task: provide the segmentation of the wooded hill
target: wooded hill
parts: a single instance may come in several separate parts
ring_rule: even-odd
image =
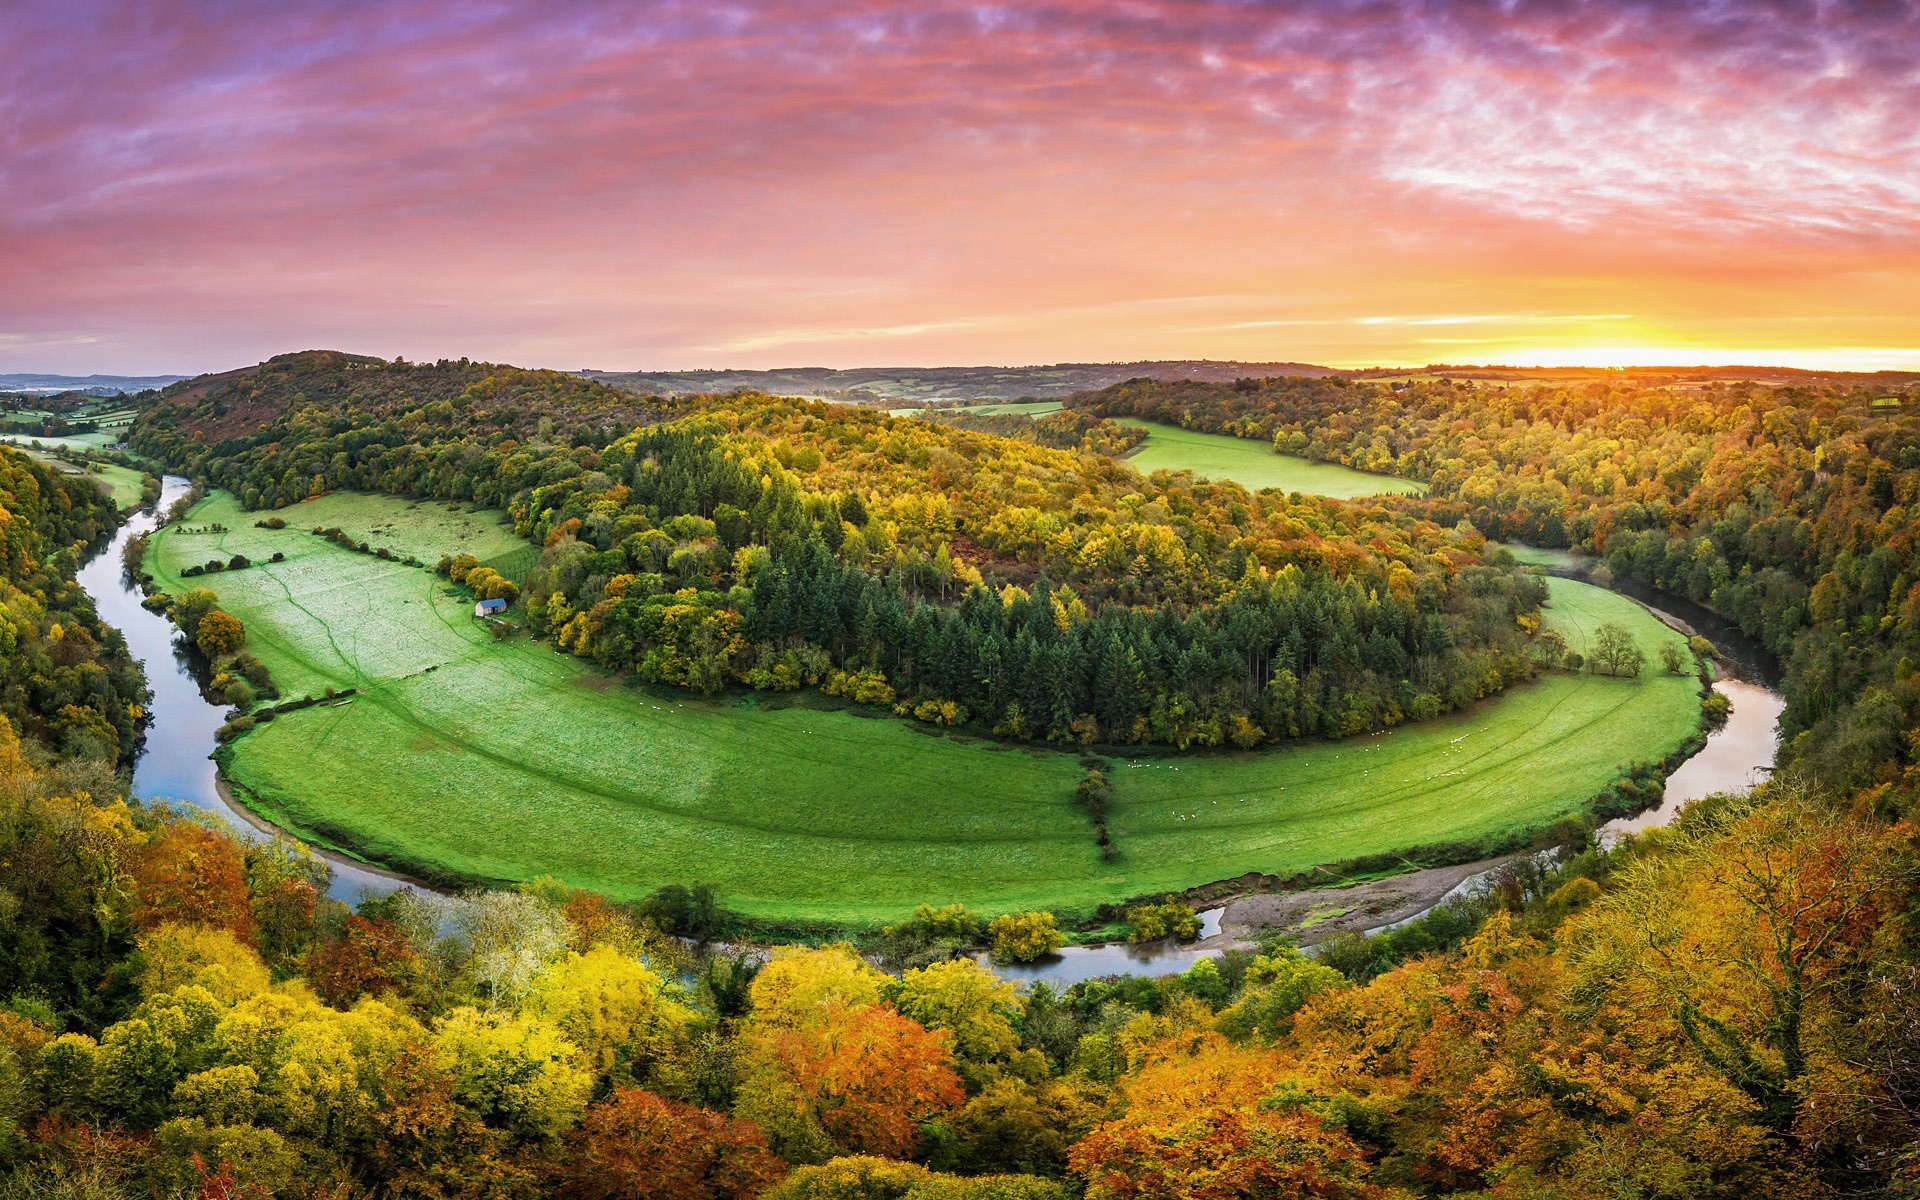
[[[711,692],[732,681],[781,690],[814,685],[949,725],[972,721],[1010,737],[1215,745],[1378,729],[1461,706],[1536,670],[1529,644],[1543,590],[1515,568],[1483,566],[1478,537],[1374,505],[1250,494],[1231,484],[1152,485],[1114,461],[841,406],[744,394],[668,401],[686,415],[627,434],[614,424],[629,400],[594,383],[508,368],[408,367],[313,355],[274,360],[253,374],[180,385],[141,418],[136,448],[269,509],[341,487],[507,506],[520,533],[546,548],[524,591],[529,622],[575,653],[653,680]]]
[[[104,626],[72,577],[82,555],[111,532],[118,518],[109,496],[89,478],[61,474],[25,455],[0,445],[0,711],[20,733],[51,752],[112,762],[130,757],[137,743],[137,724],[147,691],[118,631]]]
[[[1818,757],[1822,776],[1846,787],[1866,783],[1912,752],[1902,739],[1920,718],[1920,565],[1915,562],[1916,505],[1920,503],[1920,413],[1911,384],[1889,405],[1884,387],[1782,388],[1732,384],[1697,394],[1601,385],[1563,388],[1489,389],[1442,381],[1390,386],[1335,380],[1270,379],[1225,386],[1136,382],[1075,398],[1075,409],[1106,416],[1131,415],[1271,442],[1278,451],[1425,480],[1431,499],[1390,501],[1389,507],[1443,521],[1466,519],[1490,537],[1593,552],[1615,573],[1687,596],[1729,617],[1783,660],[1790,756]]]

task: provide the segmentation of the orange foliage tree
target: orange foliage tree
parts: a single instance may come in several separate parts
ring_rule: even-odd
[[[579,1127],[567,1136],[565,1153],[559,1158],[554,1173],[557,1194],[577,1200],[740,1200],[760,1194],[785,1172],[785,1164],[771,1154],[754,1123],[674,1102],[644,1090],[624,1089],[589,1110]]]
[[[402,990],[419,976],[418,957],[404,931],[390,920],[353,915],[343,920],[340,936],[316,948],[307,958],[306,968],[310,984],[321,998],[335,1007],[346,1008],[363,995]]]
[[[1386,1194],[1363,1178],[1369,1168],[1354,1140],[1303,1104],[1288,1102],[1293,1093],[1279,1056],[1265,1049],[1235,1047],[1217,1035],[1205,1034],[1188,1047],[1164,1047],[1125,1084],[1125,1115],[1102,1124],[1075,1146],[1068,1163],[1087,1183],[1088,1200],[1223,1200],[1251,1196],[1324,1200],[1364,1200]]]
[[[951,1113],[965,1101],[961,1081],[951,1062],[949,1033],[927,1029],[884,1004],[847,1008],[833,1004],[816,1019],[798,1026],[755,1028],[745,1036],[745,1072],[737,1112],[758,1120],[778,1152],[793,1161],[819,1162],[838,1154],[904,1155],[913,1147],[921,1121]]]
[[[223,928],[251,944],[255,931],[243,852],[237,841],[191,821],[174,821],[165,826],[136,856],[131,868],[140,894],[134,920],[145,929],[168,921]]]

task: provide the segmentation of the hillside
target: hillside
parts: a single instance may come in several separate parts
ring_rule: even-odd
[[[558,372],[532,370],[459,360],[416,365],[330,351],[309,351],[277,356],[258,365],[192,379],[167,387],[141,419],[133,436],[135,448],[165,461],[184,464],[201,448],[232,454],[250,446],[303,440],[316,430],[401,429],[422,425],[482,438],[609,437],[657,416],[658,408],[614,389]]]
[[[580,371],[582,376],[642,394],[670,395],[723,393],[737,390],[864,403],[895,402],[937,403],[968,400],[1008,400],[1026,397],[1058,397],[1139,377],[1226,382],[1249,376],[1316,376],[1337,374],[1333,369],[1295,362],[1242,363],[1199,360],[1173,360],[1018,367],[866,368],[845,369],[811,368],[661,372]]]

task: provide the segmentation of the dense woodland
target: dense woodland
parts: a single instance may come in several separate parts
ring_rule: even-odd
[[[146,688],[120,634],[99,621],[89,600],[72,578],[84,552],[107,535],[118,521],[115,507],[105,492],[88,478],[63,475],[22,454],[0,446],[0,714],[31,737],[70,757],[114,762],[132,756]]]
[[[1852,386],[1795,389],[1731,384],[1690,392],[1598,385],[1551,389],[1480,388],[1446,381],[1389,386],[1334,380],[1269,379],[1224,386],[1137,381],[1075,399],[1085,412],[1172,421],[1198,430],[1266,439],[1284,452],[1425,480],[1433,499],[1391,504],[1442,521],[1465,519],[1490,537],[1590,551],[1614,574],[1688,596],[1734,621],[1783,660],[1790,754],[1817,756],[1823,776],[1852,787],[1885,775],[1885,763],[1913,761],[1906,735],[1920,720],[1920,564],[1914,559],[1920,519],[1920,389]]]
[[[1803,596],[1795,630],[1759,630],[1788,653],[1787,682],[1811,740],[1756,794],[1695,803],[1678,823],[1600,852],[1577,823],[1562,827],[1560,869],[1515,871],[1494,895],[1375,939],[1344,938],[1314,961],[1282,945],[1202,963],[1184,976],[1017,989],[950,955],[982,934],[969,913],[926,907],[873,944],[902,973],[886,976],[844,947],[776,950],[765,966],[726,955],[698,959],[665,932],[692,927],[684,902],[622,910],[548,882],[456,899],[402,895],[349,910],[321,896],[322,867],[286,845],[242,845],[196,822],[122,803],[101,751],[0,724],[0,1162],[5,1196],[776,1198],[780,1200],[1224,1200],[1235,1197],[1909,1197],[1920,1193],[1920,880],[1910,638],[1906,507],[1914,501],[1908,418],[1835,397],[1615,397],[1626,410],[1685,401],[1742,430],[1758,409],[1813,439],[1784,449],[1764,433],[1709,435],[1697,471],[1664,483],[1664,426],[1615,417],[1591,394],[1512,396],[1468,437],[1477,398],[1432,387],[1431,439],[1457,438],[1485,495],[1420,467],[1440,495],[1376,506],[1299,505],[1172,478],[1164,488],[1023,443],[981,442],[1023,507],[1063,519],[1023,556],[979,540],[965,488],[913,491],[978,436],[910,427],[835,422],[813,407],[769,401],[692,409],[686,424],[504,453],[492,471],[471,470],[495,446],[353,455],[317,437],[312,459],[273,460],[269,447],[195,448],[178,415],[147,430],[148,445],[229,485],[345,486],[482,487],[549,547],[529,607],[575,622],[571,573],[605,574],[603,626],[629,597],[606,592],[619,575],[672,574],[689,605],[784,574],[804,598],[848,566],[934,612],[942,632],[996,583],[1064,636],[1111,609],[1231,614],[1252,561],[1268,572],[1262,606],[1292,569],[1301,595],[1345,596],[1356,578],[1385,605],[1403,590],[1448,625],[1464,587],[1488,587],[1510,623],[1523,584],[1481,568],[1454,519],[1507,534],[1546,517],[1533,491],[1566,487],[1565,540],[1586,540],[1613,514],[1598,550],[1625,572],[1641,560],[1615,551],[1653,535],[1722,557],[1732,584],[1774,569]],[[1184,569],[1108,576],[1078,552],[1154,502],[1167,504]],[[1569,418],[1508,467],[1479,465],[1490,441],[1558,405],[1617,431],[1604,490],[1562,450],[1583,426]],[[1825,625],[1861,674],[1822,711],[1806,681]],[[1771,537],[1720,542],[1701,492],[1725,479]],[[656,532],[674,543],[643,569],[608,574],[600,557]],[[939,495],[957,523],[945,543],[895,513]],[[983,580],[945,583],[931,562],[942,548]],[[25,588],[44,548],[6,559],[8,579]],[[1382,389],[1356,392],[1349,407],[1413,401]],[[1265,539],[1302,543],[1284,563],[1261,559]],[[1634,528],[1621,511],[1656,502],[1662,519]],[[1332,405],[1297,431],[1315,436],[1347,410]],[[827,500],[833,499],[844,541],[827,545]],[[1212,539],[1230,524],[1242,569]],[[1870,588],[1865,561],[1898,567]],[[1779,469],[1806,451],[1812,478]],[[675,513],[652,512],[670,479]],[[740,620],[774,611],[741,597]],[[728,546],[725,521],[755,534]]]
[[[311,354],[274,361],[255,373],[174,388],[134,433],[135,447],[270,509],[340,487],[504,505],[545,554],[523,591],[528,621],[569,651],[656,681],[712,692],[732,682],[782,690],[812,685],[945,724],[973,722],[1006,736],[1058,740],[1249,746],[1280,738],[1361,733],[1455,708],[1534,673],[1540,583],[1510,566],[1486,565],[1479,536],[1377,504],[1251,495],[1235,485],[1186,482],[1155,488],[1108,458],[842,407],[753,395],[679,398],[667,422],[609,436],[608,414],[632,412],[636,402],[575,378],[501,368],[391,366]],[[506,423],[494,414],[498,396],[513,396],[518,416]]]

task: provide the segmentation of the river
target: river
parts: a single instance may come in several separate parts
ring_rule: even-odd
[[[257,840],[272,836],[272,830],[223,797],[211,755],[227,710],[203,696],[188,649],[169,620],[142,607],[142,592],[124,576],[122,550],[127,541],[159,526],[159,516],[190,488],[186,479],[167,475],[158,505],[130,516],[110,542],[80,569],[77,580],[93,599],[101,619],[122,631],[132,655],[141,662],[152,690],[151,721],[133,775],[133,793],[143,801],[191,805],[218,814],[244,836]],[[1652,593],[1637,597],[1670,623],[1703,631],[1722,649],[1732,672],[1713,685],[1733,702],[1728,724],[1711,734],[1705,747],[1670,775],[1662,804],[1640,815],[1611,822],[1601,830],[1603,838],[1671,821],[1685,803],[1713,792],[1752,785],[1772,762],[1777,744],[1776,721],[1784,702],[1771,685],[1773,666],[1765,654],[1713,614],[1673,597]],[[1002,978],[1060,984],[1117,974],[1177,974],[1218,950],[1164,943],[1070,947],[1044,962],[1026,965],[989,964]],[[334,853],[321,853],[333,872],[328,894],[347,903],[402,887],[405,881]],[[1202,911],[1202,940],[1219,935],[1224,906]]]
[[[101,619],[121,631],[134,658],[141,663],[152,692],[151,719],[133,774],[133,792],[141,801],[190,805],[217,813],[244,836],[258,841],[272,835],[248,814],[227,803],[220,792],[212,755],[216,730],[225,722],[227,709],[206,699],[195,677],[189,651],[169,619],[141,607],[141,590],[124,576],[122,552],[128,540],[157,528],[160,515],[190,489],[187,479],[167,475],[158,505],[127,518],[109,543],[78,571],[77,581],[92,598]],[[333,872],[328,894],[351,904],[367,893],[384,894],[402,885],[394,878],[336,855],[323,855]]]

